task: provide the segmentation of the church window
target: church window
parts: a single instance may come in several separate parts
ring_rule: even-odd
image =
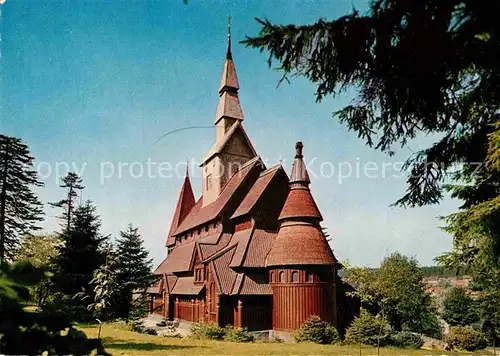
[[[297,271],[293,271],[292,274],[292,282],[294,283],[298,283],[299,281],[299,275]]]
[[[199,236],[201,233],[201,228],[200,229],[199,227],[197,232]]]
[[[212,175],[210,174],[208,174],[206,178],[206,188],[207,190],[211,190],[212,188]]]
[[[286,272],[283,271],[279,272],[279,282],[283,283],[284,281],[285,283],[285,273]]]
[[[306,281],[309,282],[313,282],[313,274],[308,272],[306,274]]]
[[[272,272],[271,271],[270,277],[270,281],[273,282],[274,282],[274,274],[276,273]]]
[[[209,230],[209,225],[206,225],[205,228],[205,232],[208,232]]]

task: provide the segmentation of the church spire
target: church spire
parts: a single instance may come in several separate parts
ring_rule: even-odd
[[[189,175],[189,166],[187,161],[186,164],[186,173],[183,185],[182,186],[174,213],[167,239],[166,246],[171,246],[175,244],[175,239],[173,235],[175,231],[190,211],[195,204],[195,199],[190,180]]]
[[[233,60],[231,48],[231,17],[229,17],[228,22],[228,40],[226,56],[219,90],[219,94],[222,96],[227,91],[236,93],[239,89],[239,85]]]
[[[235,121],[239,120],[239,121],[243,120],[243,115],[238,96],[239,85],[231,49],[231,17],[228,18],[228,40],[226,57],[225,59],[222,76],[219,89],[219,93],[220,97],[215,120],[216,126],[224,118],[226,122],[223,124],[225,133]]]

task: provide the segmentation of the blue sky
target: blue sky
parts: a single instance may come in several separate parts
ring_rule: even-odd
[[[353,1],[191,1],[186,7],[181,0],[157,1],[8,1],[2,5],[1,112],[1,132],[22,138],[30,146],[45,184],[37,193],[44,202],[59,200],[64,192],[58,187],[57,166],[64,173],[64,162],[81,172],[86,186],[82,198],[94,200],[102,219],[102,231],[116,236],[130,222],[139,227],[156,264],[165,256],[164,243],[182,179],[174,173],[170,178],[151,167],[153,174],[136,178],[149,162],[166,162],[183,173],[185,159],[199,161],[214,143],[215,131],[209,128],[190,129],[168,135],[157,142],[159,137],[178,128],[212,125],[218,100],[218,89],[226,47],[227,16],[232,15],[233,54],[240,83],[240,97],[245,117],[244,126],[259,154],[271,165],[282,159],[289,173],[296,140],[303,140],[305,158],[312,162],[312,190],[333,240],[332,244],[337,258],[355,264],[378,265],[383,257],[394,251],[415,255],[422,264],[431,264],[434,257],[451,249],[451,237],[438,229],[441,223],[436,217],[456,211],[458,202],[447,199],[441,205],[407,210],[388,206],[405,193],[405,177],[395,168],[411,154],[432,142],[432,138],[422,136],[390,158],[368,147],[352,132],[332,118],[331,113],[350,101],[349,94],[315,104],[314,86],[302,79],[276,87],[281,74],[268,68],[265,54],[240,45],[236,42],[260,31],[254,17],[267,18],[276,23],[311,23],[320,17],[331,19],[343,15],[351,9]],[[57,229],[56,210],[46,207],[47,218],[43,226],[49,233]],[[191,171],[196,196],[200,194],[201,182],[198,167]],[[339,166],[345,174],[349,164],[355,173],[346,179],[339,179]],[[366,163],[380,168],[362,174]],[[366,3],[353,2],[361,10],[366,9]],[[355,174],[356,164],[361,168],[361,174]],[[102,168],[109,178],[102,179]],[[380,171],[385,164],[386,174]]]

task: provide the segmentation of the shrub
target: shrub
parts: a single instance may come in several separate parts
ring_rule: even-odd
[[[470,327],[466,326],[457,326],[451,328],[449,334],[445,338],[445,342],[449,344],[452,348],[456,348],[463,349],[467,351],[473,351],[483,349],[487,346],[487,342],[485,337],[483,333]]]
[[[238,342],[253,342],[254,340],[254,335],[250,334],[246,328],[234,328],[233,326],[229,325],[225,327],[225,334],[223,338],[227,341]]]
[[[335,327],[331,325],[326,322],[321,320],[319,316],[312,316],[301,326],[295,338],[298,342],[307,341],[314,342],[320,344],[331,344],[339,342],[340,338],[338,333]]]
[[[155,329],[151,328],[145,328],[143,333],[151,335],[158,335],[157,331]]]
[[[402,348],[409,348],[420,349],[424,343],[421,336],[410,332],[403,331],[393,334],[390,338],[390,342],[391,346]]]
[[[359,344],[359,343],[373,346],[377,346],[380,337],[380,346],[386,345],[390,340],[390,335],[386,328],[386,320],[377,318],[365,310],[362,309],[359,316],[355,317],[349,328],[346,330],[345,341],[352,344]]]
[[[220,327],[217,323],[193,323],[191,330],[193,337],[199,339],[205,339],[220,340],[224,337],[225,333],[225,329]]]

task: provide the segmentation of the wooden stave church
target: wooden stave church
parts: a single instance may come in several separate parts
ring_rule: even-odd
[[[195,200],[188,172],[182,186],[166,242],[168,255],[153,273],[158,276],[158,283],[149,289],[150,301],[150,312],[162,315],[166,319],[176,318],[191,322],[203,321],[257,330],[294,331],[313,314],[338,327],[341,333],[357,313],[359,305],[346,297],[346,292],[352,288],[341,281],[337,272],[341,268],[327,241],[320,224],[322,217],[309,189],[310,179],[302,156],[303,145],[298,141],[295,147],[295,156],[290,179],[281,165],[266,168],[242,126],[243,114],[238,96],[239,85],[231,50],[230,35],[219,91],[219,101],[215,119],[216,141],[200,165],[203,173],[201,198]]]

